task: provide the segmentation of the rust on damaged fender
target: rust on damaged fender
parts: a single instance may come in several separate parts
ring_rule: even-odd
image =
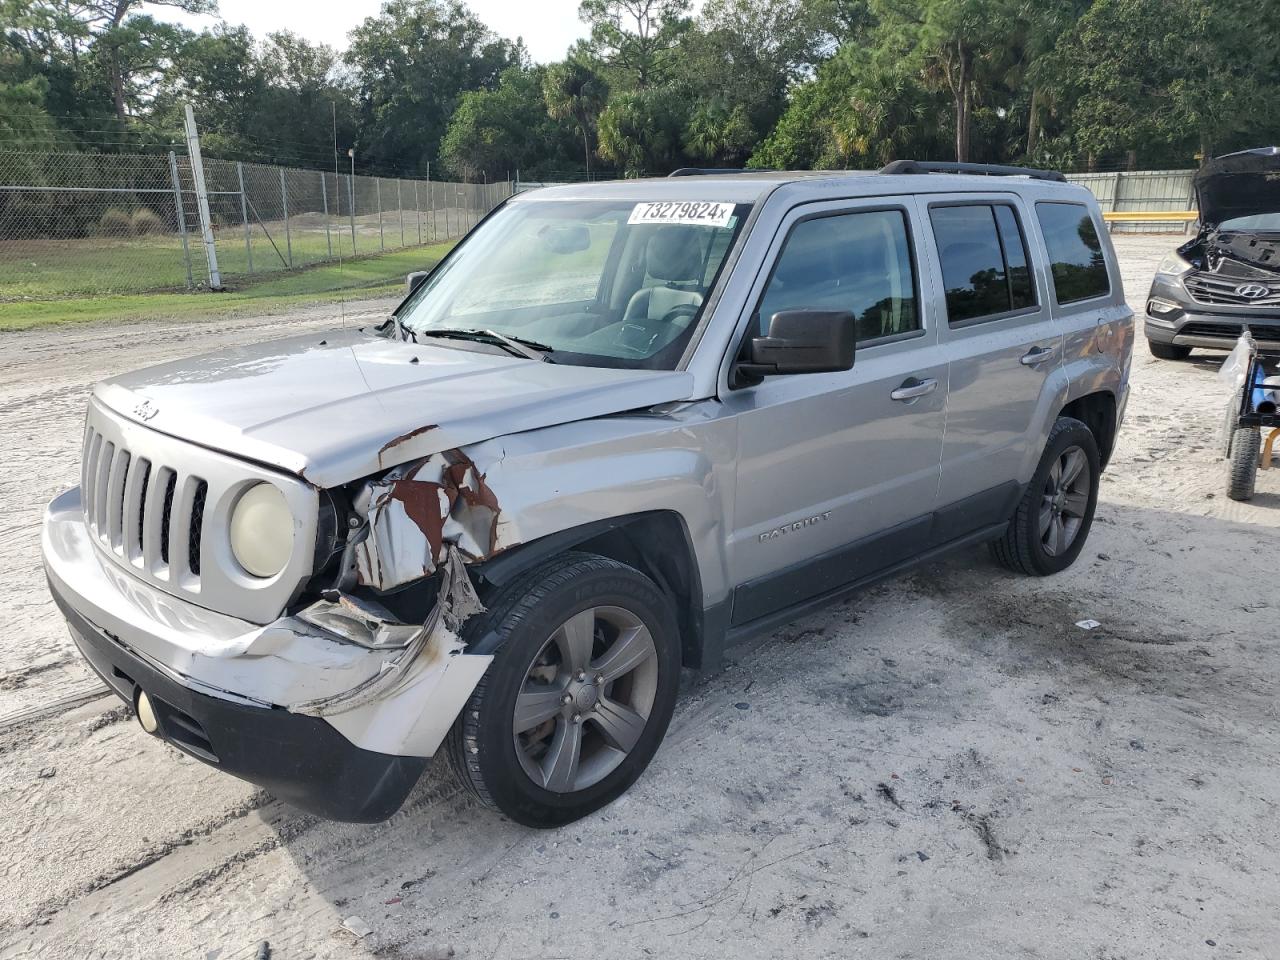
[[[452,544],[468,562],[490,557],[497,550],[497,533],[501,507],[497,497],[474,462],[460,450],[452,449],[397,468],[366,484],[354,505],[366,518],[369,534],[355,549],[357,582],[383,591],[430,576],[444,560],[446,548]]]

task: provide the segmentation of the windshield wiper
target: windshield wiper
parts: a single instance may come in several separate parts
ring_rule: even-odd
[[[548,354],[554,352],[553,347],[529,339],[507,335],[490,329],[464,329],[440,328],[415,331],[405,327],[416,343],[419,337],[433,337],[466,340],[493,344],[502,347],[514,355],[546,362],[553,362]]]

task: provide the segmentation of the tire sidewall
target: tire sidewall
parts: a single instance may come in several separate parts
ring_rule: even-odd
[[[650,762],[665,733],[675,706],[680,674],[679,636],[669,602],[652,581],[633,569],[614,562],[591,559],[568,569],[574,574],[565,582],[557,583],[531,606],[521,611],[519,604],[501,623],[491,625],[501,639],[488,673],[485,692],[480,703],[469,703],[465,710],[478,712],[474,739],[464,743],[464,749],[472,750],[490,796],[500,810],[517,822],[532,826],[555,826],[575,820],[612,801],[634,782]],[[576,613],[597,606],[620,606],[637,615],[651,632],[659,659],[656,695],[647,725],[637,744],[619,766],[596,784],[570,794],[556,794],[535,784],[525,772],[518,757],[511,724],[514,705],[530,665],[554,631]]]
[[[1258,428],[1239,427],[1233,432],[1228,459],[1228,498],[1238,501],[1247,501],[1254,495],[1261,448],[1261,432]]]
[[[1021,532],[1027,556],[1038,574],[1049,575],[1065,570],[1074,563],[1087,542],[1096,508],[1101,472],[1100,458],[1095,438],[1087,426],[1077,420],[1059,421],[1059,428],[1053,432],[1027,492],[1028,506]],[[1087,506],[1080,530],[1071,546],[1062,555],[1050,556],[1044,549],[1039,532],[1039,506],[1045,484],[1054,463],[1072,446],[1078,447],[1085,453],[1091,480]]]

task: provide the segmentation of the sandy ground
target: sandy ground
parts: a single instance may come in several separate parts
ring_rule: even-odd
[[[1280,665],[1274,592],[1280,474],[1264,475],[1251,505],[1227,501],[1217,436],[1221,407],[1214,354],[1178,364],[1151,360],[1140,337],[1132,399],[1087,550],[1070,572],[1045,580],[1016,579],[973,550],[874,589],[734,653],[724,674],[689,681],[669,735],[650,770],[621,802],[561,831],[529,832],[474,806],[443,773],[428,773],[399,815],[383,825],[349,826],[316,821],[143,735],[113,700],[97,698],[41,582],[37,525],[43,502],[74,479],[87,384],[116,372],[203,349],[334,324],[329,311],[256,321],[66,329],[0,338],[0,619],[0,957],[251,958],[266,939],[275,958],[529,958],[770,956],[1172,958],[1279,955],[1280,741],[1277,723]],[[1137,309],[1168,237],[1119,239],[1130,300]],[[366,321],[386,306],[369,302],[348,308]],[[350,916],[372,929],[360,940],[341,926]],[[1085,617],[1103,624],[1089,633],[1073,625]]]

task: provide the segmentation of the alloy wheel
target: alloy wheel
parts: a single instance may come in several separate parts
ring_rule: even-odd
[[[1069,550],[1082,529],[1089,502],[1091,481],[1086,453],[1079,446],[1070,446],[1060,455],[1049,471],[1042,494],[1039,521],[1040,540],[1047,556],[1058,557]]]
[[[620,606],[591,607],[572,616],[551,634],[527,670],[515,703],[512,726],[516,751],[522,768],[535,784],[554,793],[569,793],[586,789],[603,779],[624,761],[644,732],[656,698],[659,661],[653,636],[640,618]]]

